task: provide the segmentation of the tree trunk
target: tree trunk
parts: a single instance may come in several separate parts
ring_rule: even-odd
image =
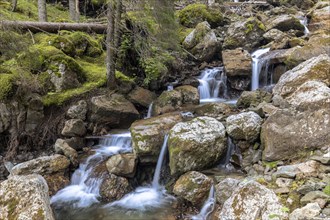
[[[46,0],[38,0],[38,13],[39,21],[42,22],[47,22],[47,15]]]
[[[121,30],[120,25],[121,25],[122,7],[122,1],[120,0],[116,0],[115,20],[114,33],[114,39],[115,53],[115,57],[117,57],[118,50],[120,42]]]
[[[17,0],[13,0],[12,3],[12,12],[15,12],[16,10],[17,4]]]
[[[29,30],[34,33],[39,32],[43,32],[56,33],[61,30],[77,31],[90,32],[94,32],[98,34],[103,34],[105,33],[107,29],[107,25],[91,23],[66,23],[44,22],[36,22],[14,21],[0,21],[0,27],[5,28],[18,28],[24,30]]]
[[[80,17],[79,2],[79,0],[75,0],[75,8],[76,14],[75,12],[76,18],[75,16],[75,21],[78,22]]]
[[[115,56],[114,49],[114,16],[113,12],[114,12],[113,2],[110,0],[108,4],[107,15],[108,24],[107,27],[106,46],[107,51],[106,52],[106,61],[107,81],[107,87],[112,90],[117,88],[116,87],[115,73],[115,69],[114,54]]]
[[[69,0],[69,7],[70,19],[75,21],[76,19],[76,14],[75,5],[76,7],[75,3],[75,0]]]

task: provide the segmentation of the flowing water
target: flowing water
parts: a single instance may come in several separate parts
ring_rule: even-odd
[[[310,32],[307,26],[308,24],[308,20],[306,16],[301,17],[299,18],[300,22],[304,27],[304,34],[307,35],[310,33]]]
[[[252,91],[256,90],[260,87],[259,83],[260,79],[260,76],[262,73],[263,68],[267,61],[268,60],[262,59],[262,55],[268,52],[269,52],[270,48],[266,48],[264,49],[260,49],[252,53],[252,74],[251,89]],[[267,72],[267,71],[268,70],[264,71]]]
[[[201,209],[200,213],[198,215],[194,216],[192,216],[192,220],[206,220],[211,219],[211,215],[214,210],[215,204],[216,203],[215,198],[215,190],[213,184],[210,189],[208,198],[204,203],[203,207]]]
[[[218,167],[228,172],[232,172],[237,171],[235,167],[233,166],[232,162],[239,166],[241,161],[241,154],[239,148],[235,145],[230,137],[228,137],[227,142],[227,151],[225,156],[221,159],[219,164]]]
[[[147,114],[148,115],[144,118],[147,119],[152,117],[152,114],[153,102],[149,105]]]

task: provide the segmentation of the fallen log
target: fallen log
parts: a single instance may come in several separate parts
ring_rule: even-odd
[[[106,32],[107,26],[102,24],[90,23],[68,23],[46,22],[41,22],[19,21],[12,21],[2,20],[4,21],[0,21],[0,26],[5,29],[8,28],[8,29],[12,28],[25,30],[29,30],[34,33],[39,32],[43,32],[56,33],[61,30],[75,31],[90,32],[94,32],[98,34],[105,34]]]

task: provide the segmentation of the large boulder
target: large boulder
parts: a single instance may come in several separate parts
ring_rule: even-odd
[[[134,177],[135,171],[136,171],[137,159],[135,155],[130,153],[131,154],[119,154],[112,156],[107,160],[106,165],[107,169],[109,172],[118,176],[130,177]]]
[[[318,203],[314,202],[315,203],[310,203],[301,208],[295,209],[289,216],[289,220],[297,220],[314,219],[319,219],[317,218],[321,212],[321,208],[319,207]]]
[[[86,101],[84,100],[80,100],[76,105],[72,105],[67,111],[66,115],[71,119],[80,119],[84,121],[86,119],[87,109],[88,106]]]
[[[171,174],[174,175],[181,174],[187,171],[196,170],[200,170],[216,163],[224,152],[226,148],[226,141],[225,128],[222,123],[213,118],[207,117],[198,117],[188,122],[182,122],[177,124],[171,129],[168,142],[170,166]]]
[[[226,128],[228,135],[234,139],[238,140],[255,141],[259,137],[261,126],[263,121],[261,117],[257,114],[253,112],[245,112],[238,114],[229,116],[226,120],[227,127]]]
[[[153,104],[152,111],[152,115],[158,115],[170,112],[172,112],[178,109],[182,106],[183,102],[183,97],[181,92],[176,90],[172,90],[170,91],[164,91],[156,100]]]
[[[178,196],[182,197],[187,200],[191,202],[194,205],[201,206],[207,198],[211,187],[213,183],[212,179],[201,173],[195,171],[191,171],[191,172],[186,173],[179,178],[175,183],[174,187],[173,188],[173,193]]]
[[[102,199],[103,200],[107,202],[112,202],[121,199],[125,194],[129,193],[132,189],[127,179],[123,177],[120,177],[113,174],[107,174],[104,178],[100,188],[100,195]]]
[[[0,219],[40,219],[53,220],[55,219],[53,215],[48,194],[48,188],[47,184],[45,180],[42,176],[35,174],[31,175],[21,176],[12,176],[7,180],[0,183]]]
[[[130,125],[134,121],[139,118],[139,113],[136,109],[134,105],[126,99],[123,95],[117,94],[111,94],[107,95],[99,96],[91,98],[92,112],[90,117],[92,122],[99,124],[107,125],[111,127],[116,126],[125,127]]]
[[[283,208],[276,195],[273,191],[258,183],[254,181],[243,181],[234,191],[231,197],[225,202],[219,215],[219,220],[238,219],[254,219],[269,220],[271,215],[272,219],[276,219],[278,220],[288,218],[287,213],[281,210]]]
[[[222,120],[231,113],[232,109],[228,104],[222,103],[207,103],[195,109],[195,113],[199,116],[206,116],[210,117],[215,118],[220,121]]]
[[[128,95],[128,100],[132,102],[133,104],[137,104],[144,107],[148,107],[157,97],[156,94],[146,89],[136,86]]]
[[[80,136],[84,136],[87,130],[86,130],[84,122],[80,119],[71,119],[66,121],[63,129],[61,133],[63,135],[69,137]]]
[[[175,90],[181,92],[182,96],[182,103],[185,104],[199,104],[199,102],[200,98],[199,93],[197,88],[189,85],[182,85],[184,86],[180,86],[176,88],[175,89]]]
[[[266,25],[268,30],[275,28],[281,31],[287,31],[292,30],[290,29],[304,31],[304,26],[300,23],[299,19],[291,15],[285,14],[281,14],[281,15],[274,17],[267,21],[268,24]]]
[[[232,194],[237,187],[240,182],[239,180],[231,178],[226,178],[220,182],[215,186],[216,194],[216,199],[219,204],[224,204],[225,202]]]
[[[277,111],[266,120],[262,127],[261,136],[261,142],[264,148],[263,155],[263,159],[268,161],[283,160],[289,159],[298,155],[298,153],[302,154],[304,152],[325,147],[329,147],[330,139],[329,126],[330,128],[330,109],[328,108],[312,111],[298,112],[286,109]]]
[[[226,50],[222,51],[222,57],[224,66],[228,77],[235,76],[249,76],[250,78],[252,71],[252,60],[251,56],[248,51],[245,50],[241,48],[236,48],[238,49],[230,50]]]
[[[182,116],[178,113],[170,113],[159,116],[146,119],[137,121],[132,124],[130,129],[132,136],[133,149],[135,154],[140,160],[141,163],[148,162],[157,162],[158,157],[164,140],[164,137],[175,124],[182,121]]]
[[[317,3],[317,4],[314,8],[310,13],[309,16],[311,17],[309,25],[309,29],[312,31],[319,30],[319,29],[328,30],[330,29],[330,22],[329,24],[330,19],[329,17],[330,5],[326,2],[321,1]]]
[[[268,103],[271,102],[272,96],[272,94],[268,92],[261,90],[257,90],[253,91],[244,91],[240,96],[236,103],[237,107],[247,108],[250,107],[257,107],[260,103],[264,102]]]
[[[320,167],[320,165],[318,162],[311,160],[313,161],[309,161],[301,163],[291,165],[281,166],[278,167],[276,172],[272,175],[276,178],[282,177],[287,178],[305,177],[317,176],[319,172],[318,171]]]

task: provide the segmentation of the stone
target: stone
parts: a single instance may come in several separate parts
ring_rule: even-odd
[[[91,121],[99,125],[104,125],[113,127],[114,126],[126,128],[133,122],[139,118],[139,113],[136,109],[134,105],[126,99],[123,95],[114,93],[115,94],[111,94],[94,97],[91,100]]]
[[[264,102],[268,103],[271,102],[272,96],[272,94],[268,92],[261,90],[257,90],[253,91],[244,91],[240,96],[236,103],[237,107],[243,108],[254,107],[258,106],[260,103]]]
[[[311,16],[311,18],[309,22],[309,28],[311,31],[322,30],[329,30],[330,26],[329,21],[330,20],[329,15],[330,5],[326,5],[325,2],[318,2],[315,8],[313,9],[309,15]],[[323,6],[322,3],[325,4]]]
[[[50,202],[48,194],[48,188],[47,184],[45,180],[42,176],[35,174],[31,174],[33,175],[12,176],[7,180],[0,183],[0,219],[42,219],[53,220],[55,219],[52,210],[50,206]]]
[[[287,187],[280,187],[282,188],[278,188],[273,191],[277,194],[288,194],[290,191],[291,190]]]
[[[245,91],[250,89],[251,79],[251,77],[247,76],[234,76],[232,77],[228,77],[227,79],[227,83],[229,86],[231,88],[235,90],[241,91]]]
[[[70,162],[65,156],[57,154],[50,156],[45,156],[41,157],[21,163],[14,166],[11,171],[11,175],[17,175],[38,174],[42,175],[47,174],[51,174],[59,172],[62,172],[69,167]]]
[[[200,207],[207,198],[211,187],[213,183],[212,179],[201,173],[194,171],[190,171],[181,176],[180,177],[175,183],[173,188],[173,192],[174,194],[183,198],[195,205]]]
[[[261,142],[264,147],[263,156],[263,160],[269,161],[286,160],[293,157],[297,157],[299,152],[300,156],[304,152],[308,153],[312,150],[321,149],[324,147],[329,147],[330,139],[329,126],[330,128],[330,109],[325,108],[315,111],[298,112],[287,109],[277,111],[272,115],[270,115],[262,126],[261,133]]]
[[[280,166],[278,167],[276,172],[272,175],[276,178],[280,177],[289,178],[294,178],[298,175],[306,177],[315,176],[317,176],[319,167],[319,163],[311,160],[306,162],[292,165]]]
[[[222,51],[222,58],[226,73],[228,77],[235,76],[247,76],[251,77],[252,69],[252,60],[251,56],[248,51],[245,50],[241,48],[236,48],[238,49],[230,50],[226,50]]]
[[[311,159],[319,162],[325,165],[330,165],[330,153],[325,154],[320,156],[314,155],[316,156],[311,157]]]
[[[107,174],[102,183],[100,189],[100,195],[103,201],[108,202],[112,202],[121,199],[125,194],[129,193],[132,189],[127,179],[123,177],[119,177],[113,174]]]
[[[233,138],[233,139],[240,140],[252,141],[256,140],[259,136],[262,123],[262,118],[257,114],[253,112],[245,112],[238,114],[229,116],[226,120],[226,126],[227,124],[226,130],[229,136]]]
[[[216,194],[216,200],[220,205],[224,204],[226,200],[230,197],[240,182],[239,180],[231,178],[226,178],[220,182],[215,186]]]
[[[305,205],[312,202],[316,201],[318,199],[330,200],[330,196],[321,191],[313,191],[309,192],[301,198],[300,203],[303,205]]]
[[[327,184],[319,179],[308,179],[303,185],[298,187],[296,191],[299,193],[304,195],[312,191],[322,190]]]
[[[47,175],[43,175],[47,183],[49,190],[49,196],[53,196],[54,195],[60,190],[64,188],[69,185],[70,185],[70,181],[69,177],[65,176],[64,175],[60,173],[55,173],[57,174]]]
[[[26,115],[25,127],[25,131],[29,133],[35,131],[38,126],[43,122],[44,116],[44,106],[42,102],[42,97],[41,99],[40,95],[32,93],[26,98],[26,102],[28,103]]]
[[[180,86],[174,89],[177,91],[181,92],[183,98],[182,103],[185,104],[199,104],[200,97],[199,94],[198,89],[195,87],[187,85],[183,85],[185,86]]]
[[[178,123],[170,130],[168,142],[169,156],[169,163],[171,174],[176,175],[189,171],[196,170],[200,170],[215,164],[226,150],[226,141],[225,128],[222,123],[213,118],[207,117],[198,117],[188,122],[182,122]]]
[[[70,137],[79,136],[83,136],[86,134],[86,130],[84,122],[80,119],[71,119],[66,121],[63,129],[61,133],[64,136]]]
[[[263,37],[268,43],[272,41],[280,40],[286,37],[288,35],[283,32],[277,29],[270,29],[270,30],[266,32],[263,36]]]
[[[156,100],[153,104],[152,113],[153,116],[160,115],[166,113],[172,112],[179,109],[182,105],[183,99],[182,93],[180,91],[174,90],[170,90],[172,91],[164,91]]]
[[[128,100],[132,102],[133,104],[137,104],[139,105],[147,108],[157,97],[155,93],[141,87],[136,86],[128,95]]]
[[[134,154],[138,157],[140,162],[145,163],[151,162],[156,163],[162,146],[163,145],[164,137],[174,125],[183,120],[180,113],[168,113],[163,115],[154,117],[147,119],[137,121],[132,124],[130,129],[132,137],[132,141]]]
[[[7,130],[9,128],[11,121],[11,114],[7,107],[4,103],[0,103],[0,134]]]
[[[214,118],[220,121],[227,117],[232,111],[232,109],[230,106],[230,105],[223,103],[207,103],[195,109],[195,113],[199,116],[206,116]]]
[[[86,116],[88,108],[87,102],[85,100],[81,100],[75,105],[73,105],[67,110],[66,115],[71,119],[80,119],[84,121],[86,118]]]
[[[276,183],[278,187],[289,187],[293,181],[292,179],[286,178],[277,178],[275,183]]]
[[[76,150],[81,150],[85,147],[86,147],[85,139],[81,137],[72,137],[68,139],[65,139],[65,142],[72,148]]]
[[[289,216],[289,220],[299,220],[312,219],[319,216],[321,209],[318,204],[314,202],[315,203],[309,203],[303,207],[301,208],[295,209]]]
[[[268,30],[275,28],[281,31],[288,31],[292,29],[297,30],[304,31],[304,26],[300,23],[299,19],[298,19],[291,15],[286,14],[282,14],[278,16],[272,18],[267,21],[268,24],[266,25]]]
[[[74,166],[77,166],[79,164],[78,159],[78,154],[76,150],[70,147],[68,143],[65,140],[61,139],[57,139],[54,146],[55,150],[55,153],[60,154],[62,154],[66,156],[71,162]]]
[[[254,181],[243,181],[233,192],[231,196],[224,204],[218,217],[219,220],[240,219],[258,219],[267,220],[271,218],[268,216],[275,216],[271,219],[284,219],[288,217],[286,213],[282,211],[282,206],[277,197],[273,191],[258,183]]]
[[[130,177],[134,177],[135,171],[136,171],[137,159],[135,155],[131,153],[132,154],[119,154],[112,156],[107,160],[106,164],[107,170],[110,172],[108,173],[114,174],[118,176]]]

